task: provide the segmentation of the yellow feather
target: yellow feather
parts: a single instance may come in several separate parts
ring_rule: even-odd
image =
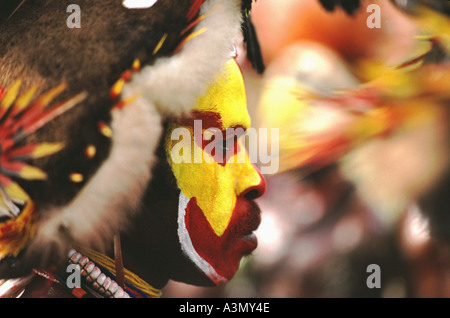
[[[56,87],[50,90],[39,98],[36,102],[36,104],[40,105],[43,109],[44,108],[52,102],[54,98],[63,92],[67,87],[67,85],[65,83],[61,83]]]
[[[7,92],[2,101],[0,105],[0,109],[3,110],[8,110],[12,104],[13,104],[17,97],[22,83],[22,80],[17,80],[13,85]]]
[[[9,197],[12,198],[13,201],[15,201],[19,200],[24,202],[29,200],[30,198],[26,192],[16,183],[11,181],[5,189],[6,192]]]
[[[24,165],[20,171],[20,176],[22,179],[31,180],[44,180],[47,178],[47,174],[45,172],[38,168],[27,165]]]
[[[18,113],[29,105],[37,90],[37,86],[33,86],[24,94],[19,97],[16,102],[14,106],[14,113]]]
[[[61,143],[40,143],[35,149],[32,154],[33,158],[40,158],[51,155],[61,150],[65,146]]]
[[[156,55],[161,48],[167,38],[168,35],[169,34],[165,33],[155,48],[153,52],[153,55]]]

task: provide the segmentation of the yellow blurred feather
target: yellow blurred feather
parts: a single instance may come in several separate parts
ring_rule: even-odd
[[[36,147],[32,154],[33,158],[40,158],[51,155],[59,151],[64,148],[64,144],[62,143],[41,143]]]
[[[6,94],[2,100],[0,105],[0,109],[3,111],[7,111],[14,102],[16,99],[19,93],[20,88],[22,83],[22,80],[18,79],[20,80],[15,81],[11,88],[9,88]]]

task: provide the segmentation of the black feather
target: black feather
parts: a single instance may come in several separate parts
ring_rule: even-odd
[[[340,7],[344,9],[348,14],[353,15],[360,7],[360,0],[319,0],[323,7],[328,11],[333,11],[337,8],[335,7]]]
[[[250,12],[252,7],[252,2],[254,1],[250,0],[243,0],[242,3],[242,10],[246,16],[249,12]]]
[[[335,0],[319,0],[323,7],[328,11],[334,11],[335,7],[337,3]]]
[[[360,0],[341,0],[341,5],[347,13],[352,15],[353,14],[360,8]]]
[[[252,64],[253,68],[258,74],[262,74],[265,70],[265,66],[261,51],[257,34],[254,26],[251,20],[251,16],[249,12],[248,14],[244,14],[244,20],[242,26],[243,33],[244,37],[244,42],[246,46],[247,52],[247,57]]]

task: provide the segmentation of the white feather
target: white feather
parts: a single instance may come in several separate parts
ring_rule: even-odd
[[[123,6],[128,9],[147,9],[153,6],[159,0],[124,0],[123,2]]]
[[[67,249],[68,239],[72,240],[78,244],[103,248],[107,241],[111,240],[114,234],[126,224],[130,215],[135,212],[151,177],[151,168],[154,162],[154,152],[158,145],[162,132],[162,127],[160,117],[154,106],[144,99],[139,99],[123,109],[113,111],[112,118],[113,140],[111,152],[108,158],[69,205],[51,212],[50,216],[41,222],[32,249],[46,249],[53,241],[60,249],[59,254],[64,254],[63,250]],[[63,237],[66,233],[70,237]]]

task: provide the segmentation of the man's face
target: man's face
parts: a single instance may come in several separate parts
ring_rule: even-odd
[[[178,206],[178,234],[183,251],[210,280],[216,284],[222,284],[231,279],[238,269],[241,258],[254,250],[258,244],[254,233],[260,222],[260,210],[253,200],[262,195],[265,190],[265,180],[251,162],[243,144],[243,133],[251,125],[246,106],[246,97],[241,72],[235,61],[231,59],[226,65],[224,71],[210,88],[206,96],[199,99],[191,118],[170,124],[166,138],[166,148],[168,160],[180,191]]]

